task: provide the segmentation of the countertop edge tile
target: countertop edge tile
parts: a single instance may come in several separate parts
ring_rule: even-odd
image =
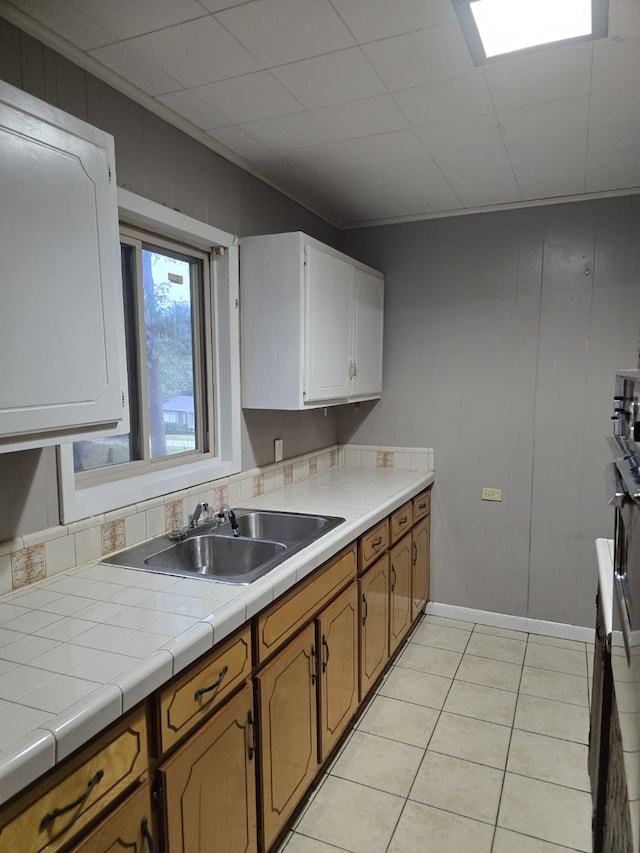
[[[6,801],[12,797],[47,771],[54,767],[56,762],[56,741],[52,732],[44,729],[36,729],[27,736],[19,740],[10,748],[3,751],[0,766],[0,786],[2,790],[2,799]]]
[[[105,684],[45,723],[43,727],[52,733],[56,742],[56,764],[61,761],[122,715],[122,693],[116,685]]]

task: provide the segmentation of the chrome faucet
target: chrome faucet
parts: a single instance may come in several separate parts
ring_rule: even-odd
[[[203,511],[206,513],[209,508],[209,504],[206,502],[198,502],[192,515],[189,516],[189,522],[188,527],[192,529],[196,527]]]
[[[239,536],[238,523],[234,512],[231,508],[227,503],[223,503],[218,514],[218,518],[224,519],[226,511],[226,514],[233,531],[233,536]]]
[[[167,537],[174,541],[179,541],[186,538],[190,530],[196,529],[200,518],[203,512],[209,514],[209,504],[206,502],[198,502],[193,513],[189,515],[187,526],[182,527],[177,519],[172,522],[171,530]]]

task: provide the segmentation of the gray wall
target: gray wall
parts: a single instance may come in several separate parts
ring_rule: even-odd
[[[612,535],[613,514],[606,504],[603,471],[608,458],[604,437],[609,434],[615,369],[637,366],[640,317],[640,202],[639,196],[429,221],[345,232],[342,249],[385,272],[385,356],[384,395],[380,404],[341,411],[339,441],[434,446],[437,474],[434,498],[432,596],[436,601],[575,624],[592,625],[596,582],[595,537]],[[481,502],[482,486],[503,488],[503,503]]]
[[[331,245],[337,245],[340,235],[331,225],[228,161],[0,18],[0,78],[115,135],[117,185],[237,235],[301,230]],[[0,455],[0,541],[58,524],[55,452],[50,448],[43,450]],[[244,470],[273,461],[273,439],[283,437],[285,458],[335,443],[337,436],[337,414],[331,409],[326,417],[322,411],[299,413],[247,412],[242,423],[242,458]]]

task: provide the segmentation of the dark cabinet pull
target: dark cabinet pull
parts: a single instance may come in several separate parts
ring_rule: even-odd
[[[322,668],[322,672],[325,673],[327,668],[330,653],[328,644],[324,635],[323,634],[322,639],[323,648],[326,652],[326,656],[323,659]]]
[[[397,578],[396,571],[392,563],[391,567],[392,575],[393,578],[391,588],[392,593],[395,589],[396,582]]]
[[[155,848],[152,836],[148,827],[148,822],[146,816],[141,823],[141,830],[143,838],[146,842],[149,853],[154,853]]]
[[[225,665],[219,674],[218,679],[214,683],[207,687],[199,689],[195,692],[194,696],[194,700],[197,701],[206,693],[214,690],[220,686],[226,675],[228,671],[228,667],[229,666]]]
[[[251,711],[249,711],[247,719],[248,723],[251,729],[251,743],[248,749],[248,756],[249,760],[252,760],[255,753],[256,739],[255,722]]]
[[[379,548],[382,543],[382,537],[380,536],[375,540],[371,542],[371,546],[375,549]]]
[[[400,526],[404,525],[408,523],[408,517],[405,516],[404,518],[400,519],[398,523],[399,523]]]
[[[413,546],[413,564],[415,565],[417,561],[418,552],[417,551],[417,545],[414,541]]]
[[[366,597],[364,593],[362,595],[363,612],[362,621],[362,625],[364,626],[367,620],[368,612],[368,605]]]
[[[312,684],[316,684],[318,673],[318,663],[316,653],[315,646],[311,646],[312,669],[312,673],[311,678]]]
[[[76,808],[81,805],[86,801],[94,787],[101,781],[104,775],[104,770],[99,770],[89,781],[85,790],[78,798],[69,804],[63,807],[54,809],[43,817],[40,824],[40,831],[47,829],[53,822],[56,818]]]

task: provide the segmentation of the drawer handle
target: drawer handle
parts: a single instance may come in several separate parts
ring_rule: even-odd
[[[148,827],[148,822],[146,816],[141,823],[141,832],[143,837],[146,842],[149,853],[154,853],[155,848],[152,836]]]
[[[382,537],[380,536],[375,540],[371,542],[371,546],[376,550],[381,546],[382,542]]]
[[[251,743],[248,749],[248,756],[249,760],[252,760],[255,753],[256,743],[256,739],[255,722],[251,711],[249,711],[247,719],[249,726],[251,730]]]
[[[418,508],[421,510],[425,509],[427,505],[426,502],[425,502],[418,504]]]
[[[102,779],[104,775],[104,770],[99,770],[92,779],[90,779],[84,792],[75,800],[69,804],[61,808],[57,808],[45,815],[40,824],[40,831],[43,831],[49,827],[56,818],[76,808],[84,803],[90,795],[93,789]]]
[[[362,625],[364,626],[367,620],[368,612],[368,605],[366,597],[364,593],[362,595],[363,612],[362,621]]]
[[[325,673],[327,668],[330,653],[328,644],[324,635],[322,637],[322,642],[323,648],[327,655],[323,657],[322,672]]]
[[[226,675],[229,669],[227,665],[225,665],[219,674],[218,679],[214,683],[207,687],[199,689],[195,692],[194,697],[195,701],[197,701],[206,693],[214,690],[220,686]]]
[[[406,516],[401,519],[398,522],[400,526],[404,525],[408,523],[408,516],[407,518]]]
[[[397,577],[395,568],[392,563],[391,567],[392,575],[393,578],[391,588],[392,593],[395,589],[395,588]]]
[[[413,546],[413,563],[415,567],[415,565],[417,561],[418,552],[417,551],[417,545],[414,541]]]
[[[316,683],[318,675],[318,664],[315,646],[312,646],[311,649],[312,669],[311,680],[312,684]]]

